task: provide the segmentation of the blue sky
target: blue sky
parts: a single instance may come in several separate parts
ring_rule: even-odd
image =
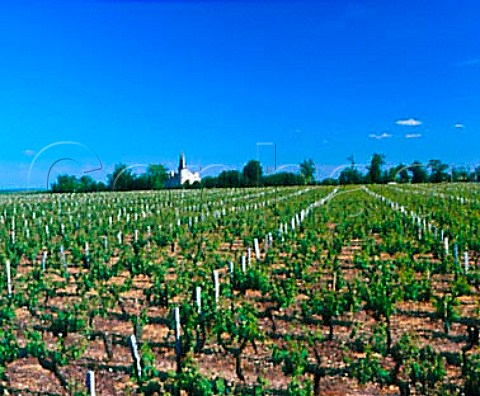
[[[64,171],[77,173],[98,167],[97,154],[104,170],[90,173],[101,180],[118,161],[130,164],[162,163],[174,166],[182,149],[192,167],[220,164],[239,166],[258,155],[265,167],[273,167],[273,146],[258,146],[257,142],[274,142],[277,147],[277,164],[295,164],[308,157],[326,168],[345,162],[352,153],[360,164],[368,161],[373,152],[385,153],[388,162],[440,159],[450,163],[479,163],[480,97],[480,3],[476,1],[333,1],[92,1],[94,0],[0,2],[0,126],[3,142],[0,149],[0,187],[27,186],[30,166],[30,186],[44,185],[49,167],[60,158],[51,175]],[[76,142],[81,144],[57,144],[39,154],[32,167],[32,161],[46,146],[58,142]]]

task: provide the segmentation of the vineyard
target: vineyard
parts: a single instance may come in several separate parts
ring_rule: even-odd
[[[91,194],[16,194],[0,196],[0,389],[10,395],[332,395],[480,395],[480,297],[480,191],[473,184],[399,185],[340,187],[313,187],[186,190],[151,192],[111,192]]]

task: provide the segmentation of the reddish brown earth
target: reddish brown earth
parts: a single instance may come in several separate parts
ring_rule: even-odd
[[[113,357],[109,358],[103,341],[99,337],[93,340],[79,339],[75,334],[67,336],[67,342],[86,343],[85,353],[72,366],[61,367],[61,373],[70,385],[69,392],[64,388],[57,377],[51,372],[42,368],[35,358],[18,359],[7,367],[4,385],[8,389],[6,394],[67,395],[84,389],[85,374],[88,369],[96,370],[97,395],[135,395],[136,384],[129,378],[133,363],[130,352],[124,341],[133,332],[132,325],[113,313],[122,313],[121,307],[116,306],[108,318],[95,317],[93,330],[105,333],[114,341],[111,349]],[[268,381],[268,388],[272,390],[285,389],[291,379],[282,373],[281,367],[274,366],[271,361],[271,349],[274,344],[281,346],[285,335],[301,334],[307,330],[328,333],[327,327],[320,325],[305,325],[296,319],[303,296],[299,296],[296,306],[286,311],[276,313],[278,328],[274,338],[271,320],[260,319],[261,330],[267,335],[265,341],[259,344],[256,352],[249,346],[243,359],[246,383],[242,385],[236,376],[234,362],[213,340],[205,347],[210,352],[194,355],[201,373],[211,378],[223,378],[232,384],[251,386],[255,385],[260,375]],[[435,311],[432,303],[398,303],[398,311],[392,319],[392,335],[394,344],[406,331],[415,334],[420,344],[429,344],[438,352],[457,352],[464,344],[465,326],[453,323],[449,336],[444,335],[441,321],[428,317]],[[143,340],[151,342],[156,359],[156,367],[162,374],[175,370],[175,359],[173,351],[174,334],[165,324],[151,323],[143,327]],[[397,387],[381,388],[377,385],[360,386],[355,379],[337,376],[321,378],[322,395],[336,396],[353,395],[399,395]],[[346,348],[347,342],[351,341],[352,327],[337,325],[333,342],[320,343],[320,353],[323,358],[322,364],[327,367],[344,367],[343,357],[359,358],[363,356]],[[144,299],[143,290],[151,284],[148,278],[139,276],[134,279],[132,290],[121,295],[123,302],[122,308],[127,312],[139,314],[142,308],[146,307],[150,318],[166,318],[169,314],[165,308],[148,307]],[[346,281],[354,279],[360,274],[353,266],[354,255],[362,249],[362,240],[353,240],[344,248],[339,258]],[[356,322],[357,330],[369,336],[376,321],[364,311],[354,314],[346,314],[341,320]],[[24,329],[38,323],[25,308],[16,311],[19,328],[18,341],[20,345],[25,345]],[[74,284],[70,284],[65,290],[66,296],[51,298],[48,303],[49,307],[63,308],[76,301]],[[478,301],[478,296],[461,297],[460,315],[474,316]],[[451,277],[433,275],[435,293],[439,294],[451,282]],[[447,383],[461,383],[459,368],[447,364]],[[267,305],[261,301],[259,292],[248,292],[245,298],[263,311]],[[23,259],[16,277],[27,274],[32,268],[28,260]],[[53,348],[58,338],[46,331],[43,338],[47,345]],[[124,282],[128,274],[124,273],[110,281],[120,285]],[[232,252],[243,248],[242,241],[234,241]],[[392,366],[393,362],[387,358],[383,358],[384,366]],[[230,244],[222,244],[220,250],[230,251]],[[222,282],[227,282],[227,274],[225,270],[221,274]],[[69,268],[70,276],[82,270]],[[175,279],[175,273],[170,273],[167,278]],[[179,255],[177,243],[174,257]],[[382,255],[380,259],[389,259],[389,255]],[[433,256],[420,258],[433,260]]]

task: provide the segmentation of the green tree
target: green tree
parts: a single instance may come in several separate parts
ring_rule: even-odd
[[[409,176],[407,167],[403,164],[399,164],[399,165],[394,166],[388,170],[386,177],[386,181],[391,182],[408,183],[410,180],[410,176]]]
[[[128,168],[125,164],[120,163],[116,164],[112,173],[108,175],[107,180],[108,178],[108,185],[110,189],[120,191],[130,190],[134,187],[135,176],[132,172],[132,169]]]
[[[89,192],[96,191],[97,189],[97,185],[95,181],[92,177],[88,175],[85,175],[80,178],[79,182],[79,190],[82,192]]]
[[[428,182],[428,176],[427,172],[424,167],[419,161],[415,161],[410,165],[409,170],[412,175],[412,183],[424,183]]]
[[[149,183],[149,188],[156,190],[163,189],[168,176],[166,168],[161,164],[150,164],[147,169],[146,173]]]
[[[218,177],[208,176],[203,178],[202,177],[201,185],[202,187],[209,188],[213,188],[217,187],[218,183]]]
[[[315,165],[312,159],[305,159],[300,165],[300,171],[302,176],[305,183],[306,184],[310,184],[315,181],[314,180]]]
[[[354,184],[361,184],[363,181],[363,176],[359,170],[355,169],[356,164],[355,166],[354,156],[352,155],[347,158],[347,159],[350,163],[350,167],[349,167],[345,169],[340,173],[339,180],[339,184],[343,185]]]
[[[370,183],[378,184],[383,182],[382,172],[381,168],[385,163],[385,156],[381,154],[375,153],[374,153],[372,157],[370,166],[368,167],[368,171],[367,178]]]
[[[459,182],[464,182],[469,181],[470,177],[468,170],[463,166],[459,167],[454,167],[452,170],[452,181]]]
[[[250,160],[243,169],[243,173],[244,179],[246,186],[260,186],[262,180],[263,170],[261,165],[259,161],[254,160]]]
[[[296,174],[291,172],[281,172],[266,176],[262,179],[265,186],[286,186],[299,185],[303,184],[304,180],[302,176]]]
[[[52,192],[59,193],[71,192],[75,192],[79,190],[79,185],[78,181],[76,177],[72,175],[59,175],[57,179],[57,182],[52,184]]]
[[[243,183],[243,180],[242,175],[239,171],[235,170],[231,170],[227,171],[222,171],[219,175],[217,179],[217,186],[220,187],[241,187]]]
[[[428,166],[431,170],[431,172],[429,178],[429,182],[434,183],[439,183],[443,182],[448,181],[449,176],[447,172],[446,172],[448,168],[448,165],[443,163],[439,160],[435,159],[431,159],[433,160],[430,160]]]
[[[473,175],[473,180],[479,182],[480,180],[480,166],[477,166],[474,171],[472,177]]]

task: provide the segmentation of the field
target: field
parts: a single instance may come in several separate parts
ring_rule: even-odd
[[[437,185],[374,185],[351,187],[314,187],[200,190],[53,195],[45,194],[17,194],[0,196],[0,299],[0,389],[11,395],[92,395],[102,395],[167,394],[209,395],[220,394],[277,395],[480,395],[479,311],[480,265],[480,190],[473,184],[441,184]],[[87,373],[95,379],[86,384]]]

